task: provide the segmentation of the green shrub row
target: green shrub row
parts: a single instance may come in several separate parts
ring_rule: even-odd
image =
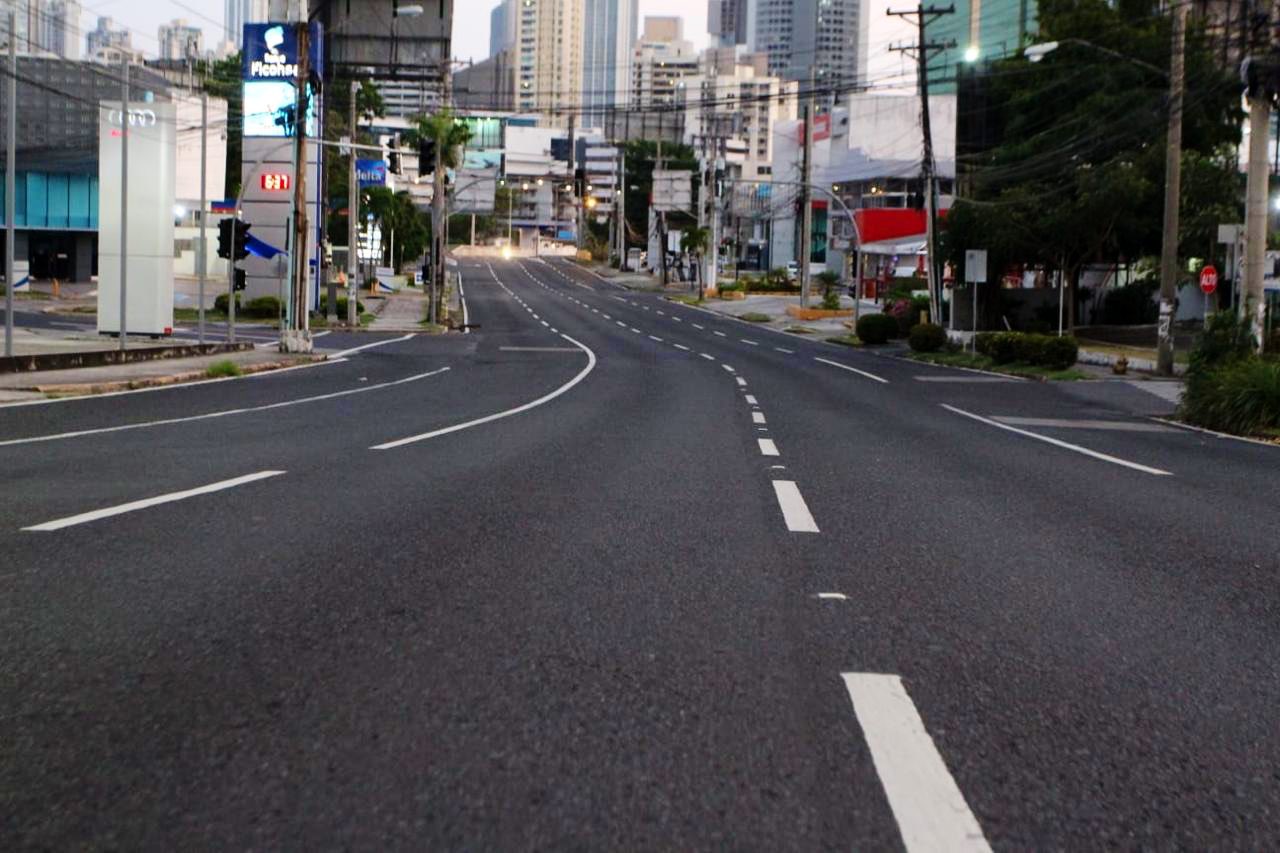
[[[947,333],[940,325],[929,323],[914,325],[908,335],[908,341],[912,350],[918,352],[936,352],[942,349],[947,343]]]
[[[336,300],[337,306],[337,314],[340,320],[345,320],[347,315],[348,301],[348,297],[339,295]],[[327,295],[322,294],[316,311],[321,314],[327,314]],[[364,303],[357,299],[357,316],[361,315],[365,313],[365,307]]]
[[[878,345],[886,343],[892,338],[899,335],[899,323],[895,317],[881,313],[865,314],[858,319],[855,330],[858,338],[866,345]]]
[[[1064,371],[1074,365],[1078,358],[1078,343],[1073,336],[1056,336],[1015,332],[979,333],[975,345],[978,352],[989,357],[997,364],[1008,364],[1016,362]]]
[[[1280,428],[1280,361],[1273,358],[1259,358],[1254,351],[1254,339],[1247,319],[1238,319],[1232,311],[1222,311],[1211,315],[1205,329],[1191,355],[1185,390],[1180,409],[1182,417],[1193,424],[1219,431],[1247,435]]]

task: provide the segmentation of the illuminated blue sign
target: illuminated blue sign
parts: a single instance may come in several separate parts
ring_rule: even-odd
[[[385,160],[357,159],[356,164],[358,182],[361,187],[378,186],[385,186],[387,182],[387,164]]]

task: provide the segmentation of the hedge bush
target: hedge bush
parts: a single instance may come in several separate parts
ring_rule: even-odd
[[[1074,365],[1078,358],[1078,341],[1073,337],[1032,334],[1017,332],[978,333],[975,346],[978,353],[988,356],[995,363],[1000,365],[1018,363],[1049,368],[1055,370],[1065,370]]]
[[[908,338],[909,344],[912,350],[918,352],[935,352],[940,350],[945,346],[947,339],[946,331],[938,324],[925,323],[927,324],[918,324],[910,330]]]
[[[1075,365],[1078,359],[1079,349],[1078,341],[1072,336],[1050,336],[1045,343],[1043,366],[1055,370],[1065,370]]]
[[[340,319],[345,319],[347,315],[348,301],[348,297],[339,295],[336,301],[337,305],[337,314]],[[322,294],[320,298],[317,310],[319,314],[327,314],[327,295]],[[364,314],[366,309],[364,303],[357,299],[357,316]]]
[[[1280,429],[1280,362],[1249,355],[1207,368],[1195,381],[1189,381],[1182,405],[1183,416],[1190,422],[1210,429],[1239,434],[1254,434],[1266,429]]]
[[[856,335],[865,345],[877,345],[886,343],[898,333],[898,322],[896,318],[882,313],[866,314],[858,319],[856,326]]]
[[[215,298],[214,307],[215,312],[228,313],[228,308],[229,302],[227,293],[221,293]],[[236,295],[236,307],[238,313],[241,307],[242,301],[238,292]]]
[[[279,317],[281,312],[281,302],[276,296],[262,296],[249,300],[242,308],[238,307],[237,311],[245,318],[275,319]]]

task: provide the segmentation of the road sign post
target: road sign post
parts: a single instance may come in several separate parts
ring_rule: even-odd
[[[976,348],[978,312],[977,285],[987,281],[988,254],[986,250],[966,250],[965,257],[965,280],[970,286],[972,290],[973,303],[972,326],[973,350],[976,355]],[[956,306],[952,306],[952,315],[954,316]]]

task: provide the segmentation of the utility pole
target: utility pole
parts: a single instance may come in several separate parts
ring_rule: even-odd
[[[568,170],[574,189],[571,195],[574,206],[574,220],[575,248],[581,249],[583,244],[582,236],[582,227],[583,219],[581,212],[585,199],[577,199],[576,160],[575,119],[574,113],[570,113],[568,123]],[[582,191],[585,197],[585,177]],[[537,206],[535,203],[535,222]],[[535,189],[535,199],[537,194]]]
[[[122,145],[121,166],[121,197],[119,311],[119,348],[122,353],[127,347],[127,243],[128,221],[128,147],[130,118],[129,101],[129,58],[127,52],[122,57],[122,78],[121,141]]]
[[[202,346],[205,342],[205,291],[207,272],[207,242],[206,235],[208,200],[207,195],[207,148],[208,126],[208,92],[201,91],[201,120],[202,124],[200,182],[200,216],[198,261],[199,265],[198,276],[198,341]]]
[[[617,234],[619,262],[619,269],[626,270],[626,214],[625,207],[627,195],[626,168],[625,138],[619,152],[619,194],[617,198]]]
[[[7,141],[5,213],[6,231],[5,241],[6,249],[5,262],[6,282],[5,357],[13,356],[14,317],[13,305],[15,281],[15,248],[16,142],[16,83],[17,75],[16,52],[16,11],[10,11],[8,18],[9,77],[6,83]]]
[[[1238,304],[1241,319],[1249,320],[1256,343],[1261,346],[1263,342],[1262,330],[1265,305],[1263,288],[1268,212],[1268,150],[1270,115],[1270,96],[1265,81],[1259,81],[1255,89],[1248,92],[1250,137],[1246,197],[1246,223],[1243,294]],[[1161,326],[1165,323],[1164,308],[1162,303]]]
[[[810,271],[812,228],[812,193],[810,187],[812,175],[813,143],[813,126],[816,112],[815,75],[812,69],[809,78],[809,91],[805,106],[803,158],[800,189],[802,221],[798,262],[801,289],[800,302],[802,308],[808,308],[810,293]]]
[[[358,253],[358,226],[360,214],[360,196],[357,166],[357,98],[361,83],[353,80],[350,85],[349,126],[351,144],[349,150],[348,211],[347,296],[348,301],[346,322],[348,326],[354,328],[358,320],[357,311]]]
[[[662,283],[665,288],[668,283],[669,274],[667,256],[665,211],[658,211],[659,251],[661,261]],[[659,130],[656,145],[655,171],[662,171],[662,141],[661,112],[659,112]]]
[[[1174,0],[1173,12],[1169,107],[1166,154],[1166,173],[1161,261],[1161,274],[1157,353],[1157,373],[1172,377],[1174,370],[1174,347],[1173,324],[1177,286],[1178,268],[1181,145],[1184,80],[1184,44],[1188,0]],[[1270,132],[1268,128],[1263,134],[1263,156],[1266,156],[1266,139]]]
[[[282,332],[280,346],[281,352],[310,352],[312,348],[308,325],[307,301],[308,263],[308,219],[306,209],[306,188],[307,154],[306,133],[309,108],[308,83],[310,74],[309,65],[309,28],[306,15],[302,14],[296,23],[298,59],[298,74],[293,126],[295,141],[295,173],[293,207],[293,263],[289,297],[290,306],[288,330]]]
[[[432,278],[428,309],[430,323],[437,323],[440,313],[440,299],[445,285],[445,271],[446,231],[447,225],[445,173],[444,162],[448,151],[449,128],[445,128],[444,138],[436,139],[436,160],[433,179],[432,220]],[[450,67],[446,61],[442,67],[441,100],[443,105],[441,115],[448,116],[448,100]]]
[[[945,15],[954,14],[954,5],[943,8],[920,4],[914,10],[888,11],[888,15],[905,18],[915,17],[919,34],[916,46],[891,46],[889,50],[901,52],[916,52],[918,87],[921,99],[921,121],[923,138],[922,157],[922,178],[926,208],[926,255],[931,321],[941,322],[941,284],[937,261],[936,236],[937,194],[936,171],[931,129],[928,81],[928,61],[936,52],[956,47],[954,39],[943,42],[928,42],[926,32],[927,26]]]

